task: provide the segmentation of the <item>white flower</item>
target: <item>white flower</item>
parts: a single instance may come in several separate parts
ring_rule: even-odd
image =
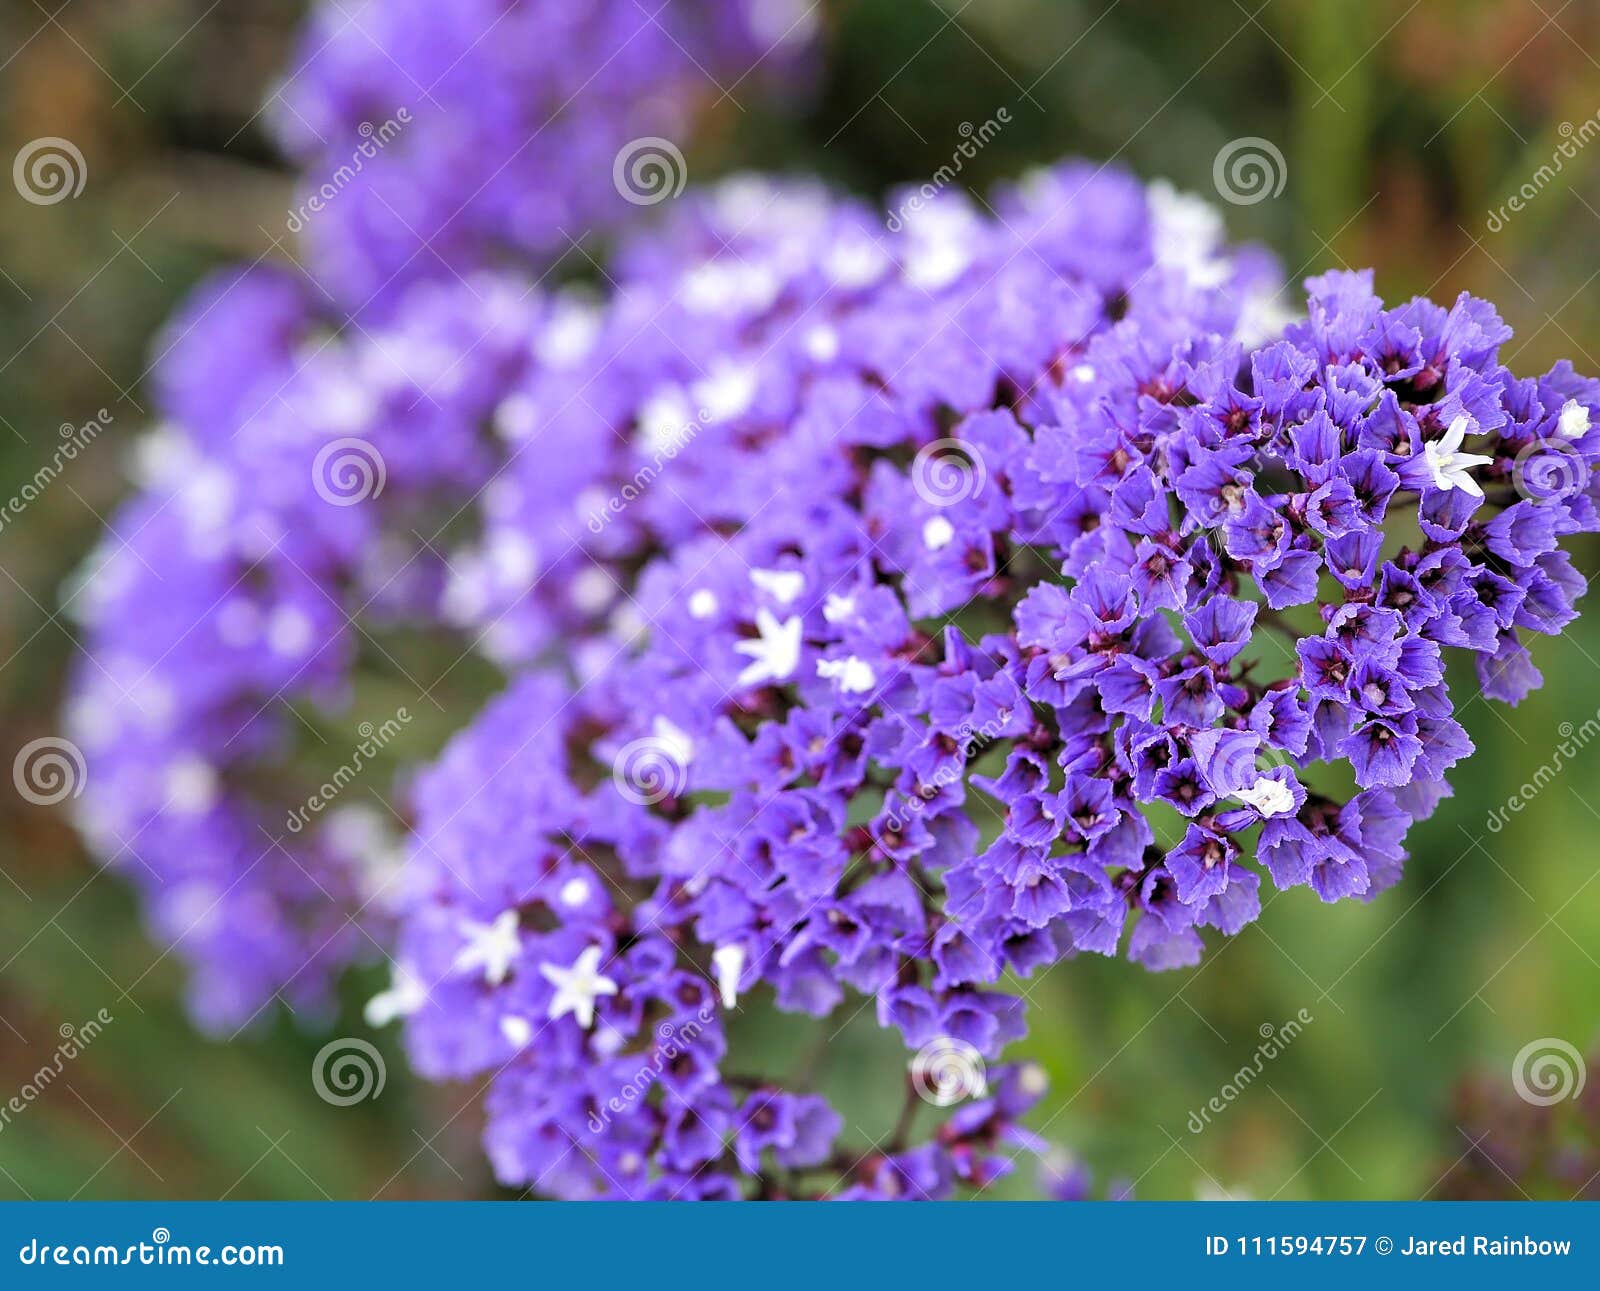
[[[724,421],[746,412],[753,402],[757,391],[758,373],[753,367],[721,362],[716,365],[710,374],[693,384],[691,394],[694,400],[706,413],[711,420]]]
[[[931,551],[940,549],[947,545],[955,536],[955,531],[949,520],[942,516],[935,516],[928,519],[923,526],[922,537],[924,545]]]
[[[1463,413],[1454,419],[1440,440],[1427,442],[1424,447],[1426,460],[1436,485],[1443,490],[1451,490],[1459,487],[1473,496],[1483,497],[1482,487],[1469,474],[1471,467],[1493,462],[1492,456],[1461,452],[1462,443],[1471,419]]]
[[[1569,399],[1563,406],[1559,415],[1558,432],[1561,437],[1568,439],[1579,439],[1589,430],[1591,422],[1588,408],[1574,400]]]
[[[804,340],[804,348],[811,359],[819,363],[829,363],[837,357],[840,349],[840,341],[837,331],[831,326],[823,324],[812,327],[806,334]]]
[[[532,1024],[527,1018],[517,1015],[505,1015],[500,1020],[499,1027],[504,1038],[516,1049],[522,1049],[531,1041],[533,1034]]]
[[[1221,215],[1213,205],[1196,195],[1180,192],[1164,181],[1155,181],[1148,188],[1148,207],[1152,224],[1151,239],[1157,263],[1163,267],[1181,270],[1195,287],[1214,287],[1226,280],[1230,272],[1229,262],[1220,254],[1225,242],[1225,228]]]
[[[697,620],[704,620],[713,616],[719,608],[719,601],[715,593],[702,587],[691,593],[688,602],[688,611],[691,617]]]
[[[1023,1092],[1037,1097],[1045,1094],[1049,1088],[1048,1076],[1042,1067],[1035,1063],[1024,1063],[1018,1072],[1019,1084]]]
[[[817,660],[817,672],[819,676],[836,681],[841,691],[848,693],[865,693],[871,691],[876,684],[876,676],[872,666],[853,654],[841,660]]]
[[[855,597],[830,593],[826,598],[823,609],[823,617],[830,625],[846,621],[856,615]]]
[[[454,971],[468,973],[481,969],[486,982],[495,986],[503,981],[520,953],[519,913],[514,908],[503,912],[487,925],[473,920],[461,920],[461,932],[467,943],[457,954],[453,962]]]
[[[832,282],[848,290],[866,286],[881,277],[888,264],[887,254],[870,239],[865,237],[847,238],[832,243],[824,255],[823,269]]]
[[[588,1030],[593,1026],[596,1000],[601,996],[615,996],[618,991],[618,984],[598,972],[602,952],[600,946],[590,946],[584,950],[570,968],[562,968],[550,963],[540,964],[540,973],[557,988],[549,1006],[548,1016],[553,1022],[568,1013],[573,1014],[581,1028]]]
[[[1295,810],[1292,790],[1284,782],[1261,776],[1252,786],[1237,791],[1232,796],[1257,810],[1263,817],[1272,817],[1286,814]]]
[[[736,684],[742,687],[758,685],[769,681],[780,682],[792,676],[800,663],[802,620],[795,615],[780,623],[770,611],[763,608],[756,613],[757,639],[735,642],[734,650],[750,657],[754,660],[741,671]]]
[[[201,815],[213,806],[219,795],[219,782],[215,768],[203,758],[191,755],[178,758],[169,764],[165,773],[166,807],[178,815]]]
[[[655,391],[644,403],[637,418],[637,437],[643,450],[657,455],[675,455],[687,439],[695,419],[694,411],[685,393],[680,387],[668,386]]]
[[[789,605],[801,594],[805,586],[805,578],[802,572],[794,570],[751,569],[750,580],[758,589],[770,595],[781,605]]]
[[[553,367],[571,367],[589,353],[602,331],[603,310],[594,302],[578,296],[569,296],[556,300],[549,321],[533,342],[534,353],[547,365]]]
[[[733,1009],[737,1003],[737,988],[746,960],[745,950],[737,944],[728,944],[715,949],[712,956],[722,1005],[725,1009]]]
[[[652,735],[662,751],[670,759],[682,767],[687,767],[692,760],[694,747],[692,738],[668,718],[658,715],[652,722]]]
[[[275,653],[290,657],[296,657],[305,653],[312,643],[315,633],[315,629],[309,616],[295,606],[280,605],[271,612],[267,625],[267,643]]]
[[[391,986],[371,999],[365,1007],[364,1014],[367,1023],[375,1028],[385,1026],[399,1018],[408,1016],[417,1011],[427,1000],[427,989],[406,964],[397,962],[393,968]]]
[[[947,198],[929,206],[913,207],[905,212],[905,234],[902,258],[904,279],[912,285],[932,292],[949,286],[963,274],[972,262],[981,231],[981,222],[968,204],[960,199]]]

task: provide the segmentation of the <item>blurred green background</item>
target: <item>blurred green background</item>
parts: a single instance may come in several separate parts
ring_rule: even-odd
[[[1497,233],[1487,220],[1600,106],[1600,5],[1283,0],[1191,4],[1044,0],[859,0],[825,5],[829,40],[818,96],[804,111],[723,111],[688,154],[699,177],[742,165],[817,171],[864,194],[923,179],[948,161],[964,133],[1006,106],[1012,121],[963,173],[977,187],[1069,153],[1110,160],[1212,198],[1215,155],[1241,135],[1270,139],[1288,160],[1282,195],[1223,209],[1233,234],[1272,246],[1293,275],[1373,263],[1385,296],[1486,294],[1518,332],[1505,357],[1527,375],[1562,357],[1600,373],[1600,141],[1578,155]],[[1096,1171],[1133,1181],[1140,1197],[1186,1197],[1218,1187],[1266,1199],[1427,1196],[1461,1150],[1451,1087],[1472,1070],[1508,1087],[1514,1054],[1541,1036],[1587,1047],[1600,1030],[1600,746],[1586,749],[1502,832],[1486,831],[1486,814],[1554,753],[1563,721],[1578,725],[1600,709],[1600,615],[1533,647],[1548,685],[1515,711],[1471,701],[1462,716],[1480,751],[1454,778],[1457,796],[1410,836],[1414,855],[1402,884],[1373,904],[1323,908],[1306,889],[1271,899],[1263,919],[1194,969],[1156,977],[1118,961],[1066,962],[1030,984],[1033,1055],[1053,1078],[1036,1123]],[[0,757],[60,728],[55,706],[74,640],[58,591],[122,493],[126,447],[147,421],[148,338],[203,271],[267,254],[290,187],[257,115],[282,66],[302,5],[274,0],[42,0],[8,5],[0,22],[0,162],[39,135],[72,138],[89,163],[81,197],[37,208],[0,189],[0,495],[13,496],[55,449],[58,426],[111,410],[113,426],[0,536]],[[478,1149],[473,1090],[429,1088],[409,1079],[391,1033],[376,1037],[390,1061],[383,1097],[343,1110],[312,1094],[309,1067],[324,1035],[280,1017],[235,1040],[200,1038],[184,1022],[179,965],[146,936],[128,889],[89,862],[60,811],[32,806],[4,787],[0,811],[0,1102],[53,1059],[62,1030],[107,1010],[115,1019],[25,1111],[0,1127],[0,1197],[386,1197],[495,1195]],[[804,1024],[743,1032],[735,1044],[826,1045],[825,1088],[859,1088],[861,1066],[904,1061],[865,1015],[840,1035]],[[1257,1051],[1263,1031],[1304,1011],[1314,1019],[1201,1134],[1188,1121]],[[353,981],[334,1034],[367,1034],[358,1006],[377,984]],[[891,1121],[899,1098],[885,1080],[883,1108],[856,1106],[862,1122]],[[1577,561],[1592,579],[1600,551],[1589,541]]]

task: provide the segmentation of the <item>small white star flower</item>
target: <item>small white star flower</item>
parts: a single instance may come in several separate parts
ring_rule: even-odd
[[[1019,1084],[1024,1092],[1037,1097],[1048,1092],[1049,1084],[1048,1077],[1043,1068],[1035,1063],[1025,1063],[1018,1073]]]
[[[652,734],[663,752],[674,762],[683,767],[687,767],[693,759],[694,745],[690,736],[669,719],[663,716],[658,716],[653,720]]]
[[[837,357],[840,349],[840,341],[837,331],[832,327],[824,324],[815,326],[808,331],[804,339],[804,347],[809,357],[814,361],[820,363],[829,363]]]
[[[690,395],[713,421],[723,421],[737,416],[748,410],[754,400],[758,384],[758,373],[754,368],[725,362],[717,365],[709,375],[693,384]]]
[[[804,574],[795,570],[781,570],[751,569],[750,580],[758,589],[770,595],[781,605],[788,605],[795,601],[804,590],[805,582]]]
[[[305,653],[312,643],[315,633],[311,619],[304,612],[293,606],[279,606],[270,613],[267,625],[267,642],[274,653],[295,658]]]
[[[1157,262],[1164,267],[1182,270],[1192,285],[1202,288],[1214,287],[1226,280],[1231,271],[1229,262],[1219,253],[1225,242],[1225,229],[1221,215],[1213,205],[1196,195],[1180,192],[1164,181],[1156,181],[1148,187],[1148,203],[1152,227],[1151,238]]]
[[[881,277],[888,264],[887,254],[868,237],[847,238],[832,245],[824,255],[824,271],[834,283],[848,290],[868,285]]]
[[[614,601],[617,588],[612,579],[600,567],[591,565],[579,572],[571,581],[570,594],[575,607],[587,615],[598,615],[607,609]]]
[[[691,593],[688,602],[688,611],[691,617],[697,620],[704,620],[713,616],[719,608],[719,599],[710,589],[700,588]]]
[[[517,1015],[506,1015],[500,1019],[499,1027],[504,1038],[516,1049],[522,1049],[531,1041],[533,1034],[532,1024],[527,1018]]]
[[[932,552],[941,549],[952,541],[955,535],[955,530],[949,520],[942,516],[933,516],[925,522],[922,529],[922,537],[925,547]]]
[[[854,597],[830,593],[826,598],[823,609],[823,617],[830,625],[846,621],[855,615],[856,609]]]
[[[498,985],[505,979],[521,951],[518,910],[512,909],[503,912],[487,925],[470,919],[461,921],[461,930],[467,944],[458,952],[453,963],[456,972],[471,973],[481,969],[485,981],[491,985]]]
[[[365,1006],[364,1015],[367,1023],[375,1028],[383,1027],[396,1020],[413,1014],[426,1002],[427,990],[407,964],[397,963],[394,968],[390,987],[372,998]]]
[[[818,676],[836,681],[841,691],[848,693],[865,693],[871,691],[876,684],[876,676],[872,666],[853,654],[841,660],[818,660],[817,665]]]
[[[1274,817],[1294,811],[1293,793],[1285,783],[1266,777],[1260,777],[1253,785],[1238,791],[1232,796],[1257,810],[1263,817]]]
[[[715,949],[712,956],[722,1005],[725,1009],[732,1009],[736,1006],[738,985],[746,960],[745,950],[737,944],[728,944]]]
[[[164,779],[168,808],[177,814],[198,815],[208,811],[219,797],[219,781],[214,767],[204,759],[187,755],[175,760],[168,765]]]
[[[552,367],[571,367],[589,353],[602,331],[603,312],[594,301],[571,295],[556,302],[549,322],[535,339],[533,349],[543,362]]]
[[[756,615],[757,639],[736,642],[733,649],[752,658],[753,662],[745,667],[738,676],[736,684],[742,687],[785,681],[795,673],[800,661],[802,621],[797,615],[780,622],[765,608],[758,610]]]
[[[1589,409],[1575,400],[1570,399],[1562,406],[1558,423],[1558,434],[1565,439],[1580,439],[1589,429],[1591,424]]]
[[[541,964],[539,971],[557,989],[549,1005],[548,1018],[553,1021],[569,1013],[574,1016],[581,1028],[588,1030],[593,1026],[597,997],[617,995],[618,983],[598,973],[602,951],[599,946],[591,946],[582,951],[571,967],[564,968],[548,963]]]
[[[1482,487],[1469,475],[1472,467],[1493,462],[1492,456],[1463,452],[1462,443],[1470,424],[1470,418],[1463,413],[1454,419],[1440,440],[1427,442],[1424,447],[1426,460],[1436,485],[1444,491],[1459,488],[1476,497],[1483,497]]]
[[[685,393],[680,387],[668,386],[658,390],[646,399],[639,413],[637,435],[642,448],[647,452],[658,454],[676,453],[690,435],[690,429],[695,421],[695,413]]]

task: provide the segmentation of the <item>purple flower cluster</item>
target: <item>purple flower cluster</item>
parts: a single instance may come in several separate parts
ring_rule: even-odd
[[[1598,384],[1561,365],[1537,380],[1513,378],[1496,356],[1509,331],[1482,301],[1384,307],[1366,274],[1335,273],[1310,281],[1305,316],[1263,341],[1265,265],[1224,250],[1203,207],[1115,176],[1067,166],[998,199],[993,219],[950,197],[894,238],[870,237],[844,283],[829,266],[861,226],[848,207],[784,217],[813,247],[715,233],[728,190],[687,206],[625,263],[577,390],[565,403],[529,388],[514,406],[529,445],[486,510],[484,549],[557,550],[529,585],[477,588],[503,658],[533,658],[552,641],[547,593],[568,590],[591,619],[566,680],[535,672],[467,731],[422,783],[396,985],[375,1003],[378,1018],[405,1014],[416,1064],[439,1079],[490,1075],[488,1145],[501,1180],[557,1196],[937,1196],[987,1184],[1038,1142],[1016,1122],[1043,1087],[1033,1070],[982,1066],[1025,1033],[1024,1000],[994,986],[1088,950],[1164,969],[1197,961],[1203,927],[1233,934],[1260,913],[1260,869],[1280,888],[1308,884],[1324,901],[1375,894],[1400,877],[1405,832],[1448,792],[1443,773],[1471,750],[1445,679],[1446,648],[1474,655],[1482,695],[1516,702],[1536,680],[1522,635],[1560,631],[1583,587],[1558,542],[1595,527]],[[915,1115],[862,1146],[804,1080],[793,1088],[739,1045],[738,1011],[768,991],[778,1010],[844,1020],[867,1004],[915,1050],[909,1087],[943,1105],[926,1069],[955,1062],[960,1092],[987,1090],[919,1141]],[[581,403],[619,492],[584,539],[570,477],[536,494],[538,472],[568,463],[562,410]]]
[[[1539,379],[1514,379],[1497,358],[1509,331],[1484,302],[1382,304],[1365,274],[1313,278],[1301,317],[1283,308],[1271,258],[1227,246],[1214,211],[1106,168],[1065,164],[979,204],[946,191],[893,224],[813,183],[740,179],[667,203],[654,227],[622,241],[600,292],[536,290],[485,263],[505,251],[541,257],[571,213],[527,206],[535,172],[613,153],[635,128],[629,111],[597,112],[594,140],[527,130],[575,47],[642,59],[680,14],[753,13],[742,6],[523,6],[428,8],[383,0],[324,32],[297,93],[319,168],[409,85],[454,106],[393,141],[321,215],[343,305],[378,295],[386,308],[343,334],[296,280],[261,270],[220,281],[171,330],[158,377],[166,428],[141,451],[144,486],[94,559],[71,730],[90,760],[84,827],[147,888],[156,925],[196,963],[196,1013],[214,1027],[241,1023],[277,996],[305,1006],[367,945],[392,953],[395,983],[368,1006],[374,1026],[402,1017],[415,1065],[433,1079],[489,1078],[487,1149],[503,1182],[562,1197],[938,1197],[985,1189],[1046,1143],[1020,1123],[1045,1090],[1042,1072],[1000,1059],[1025,1032],[1026,979],[1079,952],[1123,953],[1152,969],[1195,963],[1206,927],[1233,934],[1260,913],[1260,876],[1334,900],[1377,893],[1400,877],[1405,832],[1448,792],[1444,773],[1471,750],[1445,677],[1446,649],[1475,657],[1478,695],[1515,702],[1538,680],[1523,637],[1562,629],[1584,587],[1559,543],[1594,529],[1600,384],[1560,365]],[[515,679],[411,787],[403,873],[395,822],[331,805],[298,756],[307,719],[348,712],[356,658],[403,625],[458,628]],[[835,1032],[862,1011],[913,1049],[895,1123],[848,1128],[811,1070],[780,1072],[739,1016],[766,1001]],[[418,226],[451,272],[414,281]],[[1046,1166],[1052,1194],[1082,1194],[1080,1171]],[[469,10],[498,35],[464,40],[451,24]],[[298,801],[318,804],[307,833],[279,823]],[[674,84],[671,58],[639,70],[644,87]],[[742,50],[731,18],[706,39]],[[575,194],[573,221],[603,218]]]
[[[684,183],[682,152],[700,112],[738,113],[755,86],[797,79],[816,30],[816,12],[798,0],[463,0],[329,0],[314,10],[291,70],[274,98],[272,117],[279,140],[304,171],[288,228],[306,234],[316,280],[349,311],[392,302],[416,279],[464,274],[512,259],[537,266],[555,261],[597,231],[612,229]]]

